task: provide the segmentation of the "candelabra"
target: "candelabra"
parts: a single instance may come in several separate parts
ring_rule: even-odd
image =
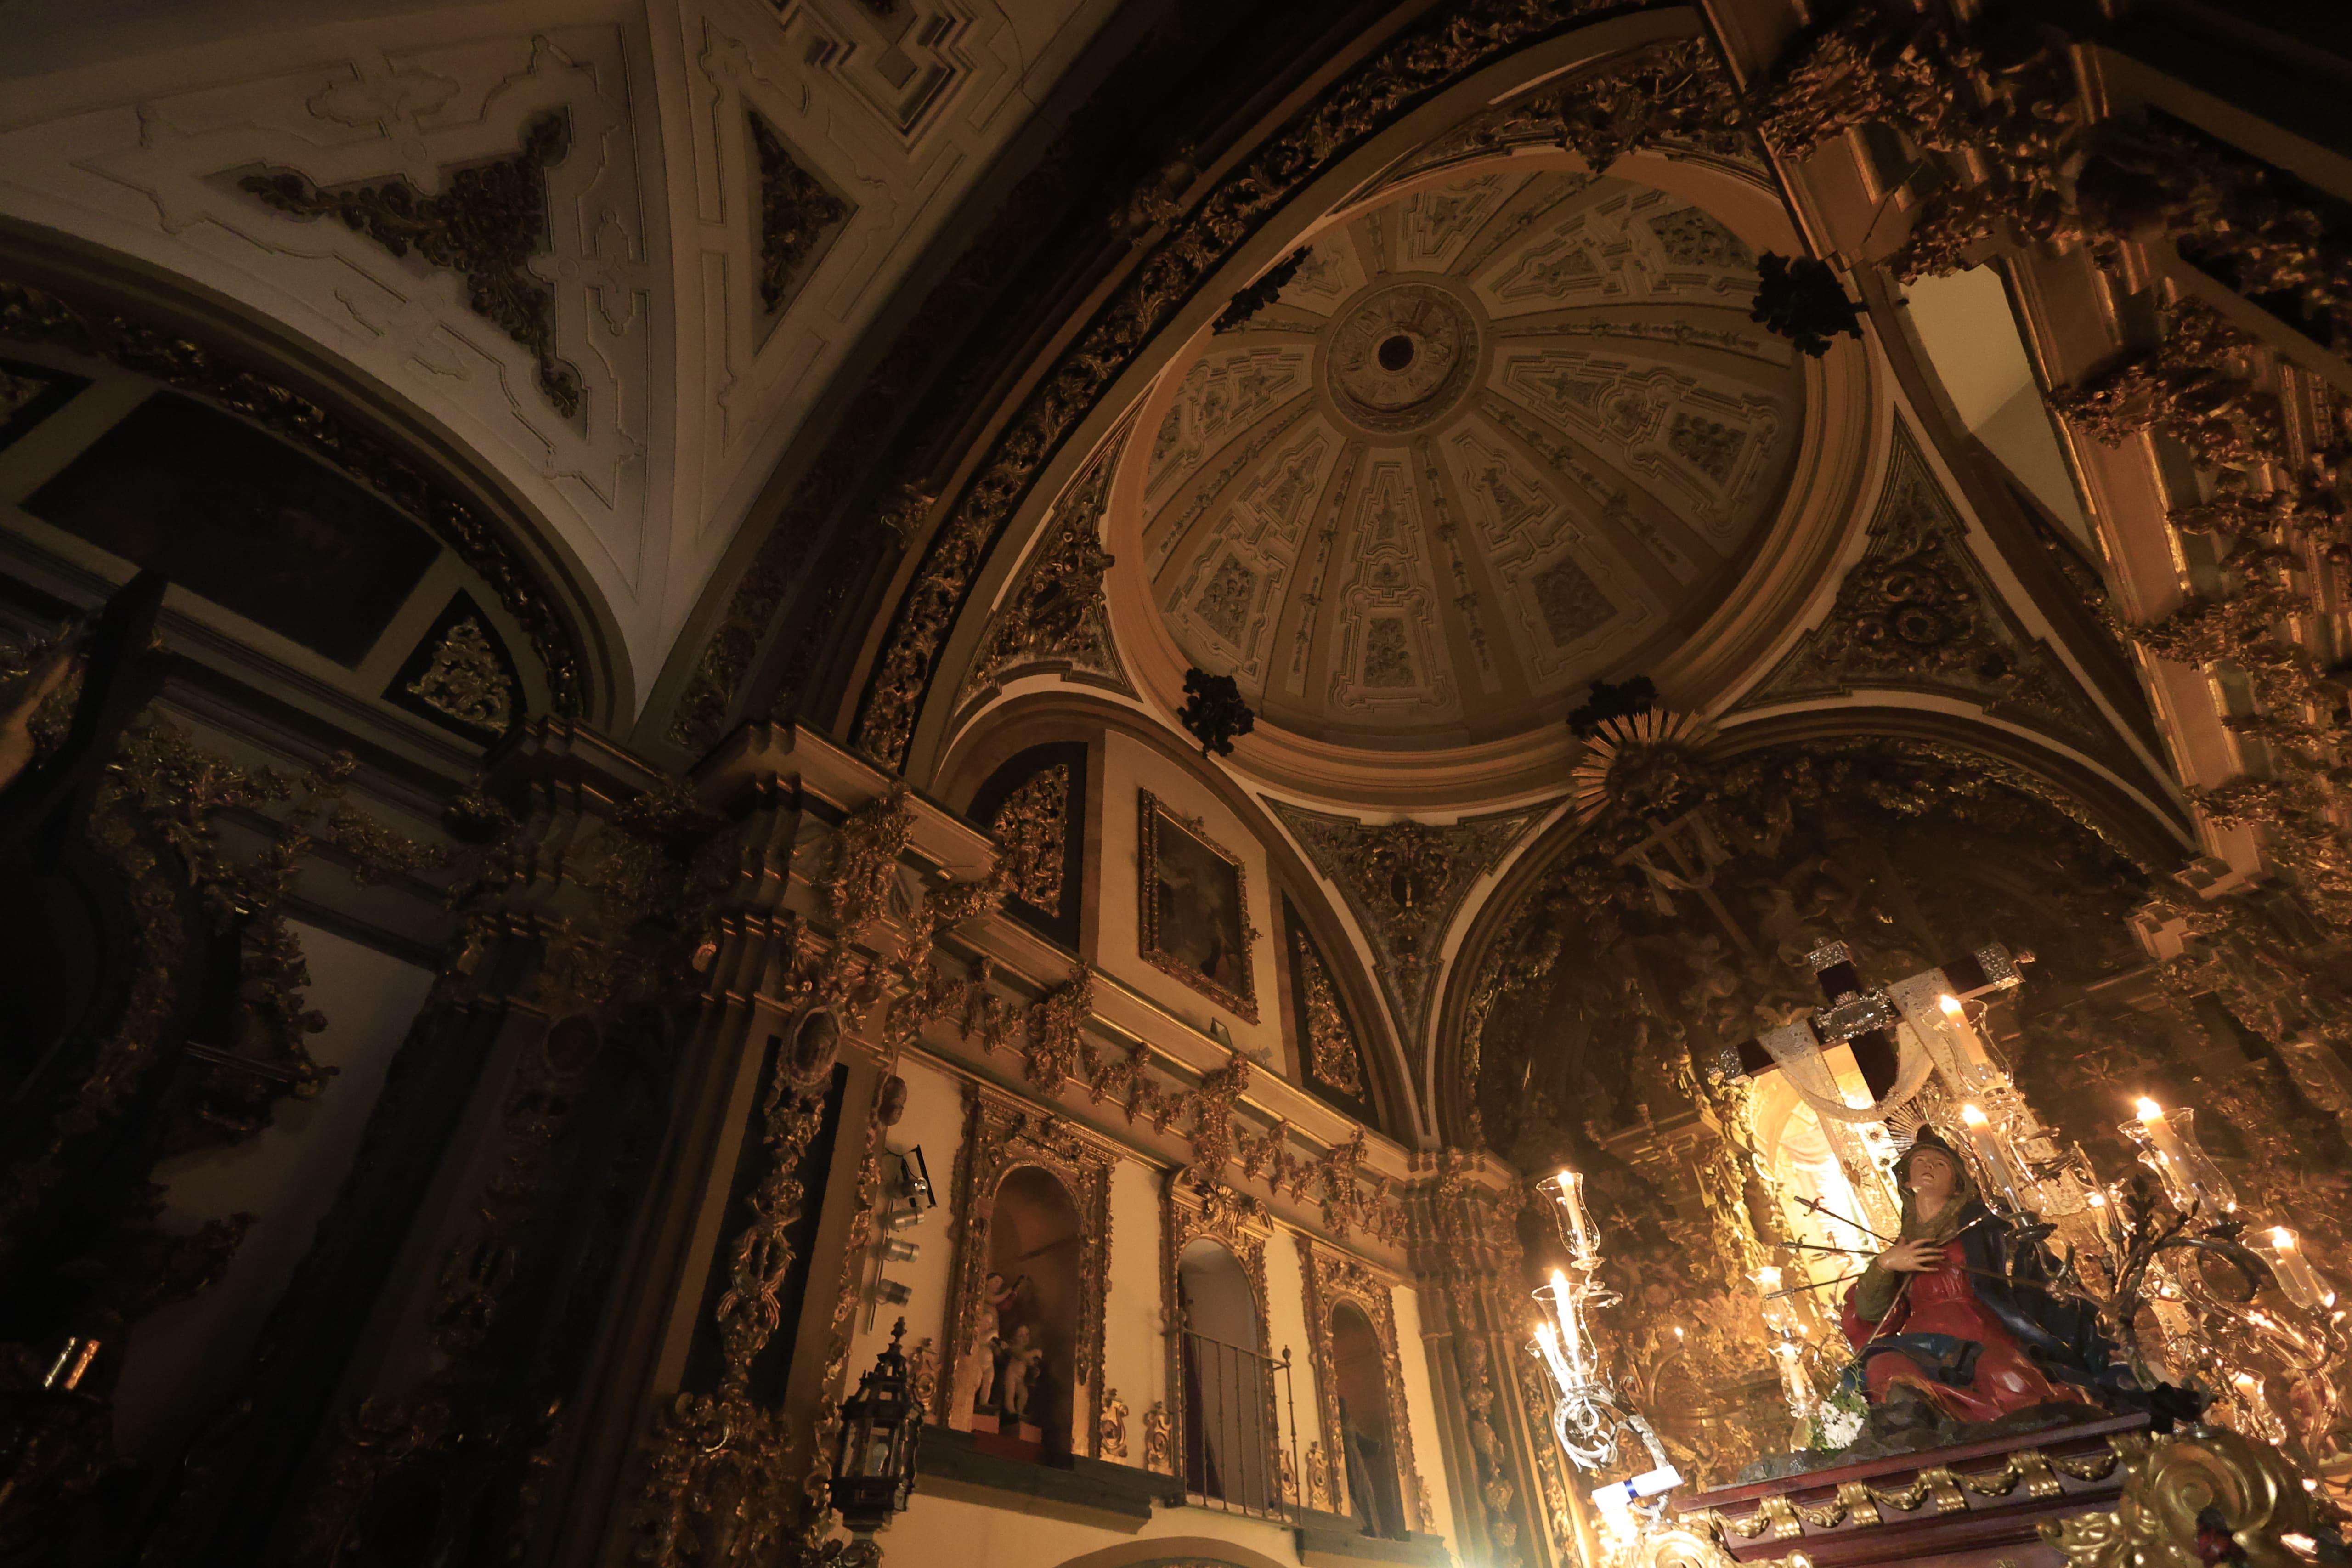
[[[1550,1201],[1573,1271],[1552,1268],[1548,1284],[1534,1292],[1549,1314],[1537,1324],[1532,1350],[1545,1364],[1558,1392],[1551,1417],[1555,1437],[1574,1464],[1588,1471],[1598,1471],[1618,1461],[1624,1432],[1637,1435],[1652,1461],[1651,1470],[1631,1480],[1596,1489],[1592,1499],[1614,1529],[1634,1500],[1664,1494],[1681,1481],[1649,1422],[1617,1394],[1610,1383],[1586,1316],[1591,1310],[1613,1304],[1620,1299],[1595,1278],[1601,1262],[1598,1229],[1584,1201],[1582,1174],[1565,1169],[1537,1185]]]
[[[1985,1193],[2019,1221],[2009,1266],[2012,1285],[2083,1301],[2097,1311],[2104,1331],[2124,1350],[2136,1381],[2147,1391],[2194,1381],[2240,1421],[2315,1468],[2341,1403],[2337,1378],[2349,1343],[2333,1286],[2306,1258],[2295,1233],[2282,1226],[2252,1233],[2233,1186],[2196,1141],[2193,1111],[2142,1098],[2118,1131],[2136,1149],[2147,1174],[2111,1185],[2101,1181],[2079,1143],[2062,1153],[1997,1067],[1973,1074],[1975,1099],[1958,1106],[1958,1130]],[[2285,1310],[2260,1303],[2261,1289],[2274,1281]],[[2144,1323],[2153,1321],[2158,1341],[2146,1343]]]

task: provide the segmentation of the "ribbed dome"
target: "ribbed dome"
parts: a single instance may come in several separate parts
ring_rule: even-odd
[[[1400,197],[1324,232],[1279,299],[1240,329],[1208,338],[1149,444],[1143,548],[1159,613],[1192,663],[1236,677],[1265,721],[1330,743],[1436,746],[1499,739],[1561,718],[1596,675],[1632,670],[1689,630],[1732,586],[1742,551],[1776,500],[1799,432],[1802,380],[1790,347],[1748,320],[1756,282],[1752,253],[1726,226],[1680,197],[1624,181],[1561,172],[1492,172]]]

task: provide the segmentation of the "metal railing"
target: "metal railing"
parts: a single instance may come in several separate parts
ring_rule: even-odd
[[[1297,1502],[1296,1479],[1299,1473],[1289,1349],[1278,1359],[1186,1329],[1180,1337],[1181,1421],[1178,1461],[1189,1501],[1200,1506],[1275,1519],[1291,1520]],[[1286,1445],[1278,1424],[1275,1383],[1277,1373],[1289,1426]]]

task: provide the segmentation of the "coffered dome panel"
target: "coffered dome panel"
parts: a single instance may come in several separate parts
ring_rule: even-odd
[[[1757,282],[1753,251],[1727,226],[1685,197],[1614,177],[1493,167],[1373,205],[1319,233],[1274,304],[1196,348],[1142,453],[1142,556],[1157,614],[1191,663],[1235,676],[1265,722],[1331,744],[1444,747],[1495,741],[1559,721],[1596,678],[1638,669],[1695,627],[1732,589],[1759,526],[1778,502],[1803,416],[1802,378],[1791,349],[1748,319]]]

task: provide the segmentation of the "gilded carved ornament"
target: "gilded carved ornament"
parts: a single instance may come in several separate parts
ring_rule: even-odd
[[[1071,769],[1066,763],[1047,767],[1010,793],[998,808],[989,828],[1004,847],[1005,859],[1015,868],[1010,890],[1032,908],[1049,914],[1060,911],[1064,900],[1065,864],[1072,804],[1070,797]]]
[[[749,112],[746,120],[758,167],[760,210],[758,289],[763,304],[772,313],[790,299],[802,267],[827,231],[846,219],[854,209],[798,164],[775,131],[756,112]]]
[[[1024,670],[1048,668],[1090,677],[1118,690],[1131,691],[1108,623],[1103,579],[1115,559],[1101,547],[1100,535],[1110,481],[1125,443],[1125,433],[1108,442],[1059,502],[1047,536],[1024,571],[1016,588],[992,616],[957,698],[961,709]]]
[[[1310,811],[1269,798],[1266,802],[1322,874],[1335,884],[1372,949],[1378,974],[1403,1035],[1417,1039],[1434,998],[1430,987],[1445,933],[1476,880],[1495,867],[1543,814],[1540,810],[1512,812],[1434,826],[1409,819],[1379,825]]]
[[[516,703],[514,685],[478,621],[469,616],[452,625],[433,651],[428,667],[405,689],[431,708],[463,723],[495,733],[503,733],[512,720]]]

